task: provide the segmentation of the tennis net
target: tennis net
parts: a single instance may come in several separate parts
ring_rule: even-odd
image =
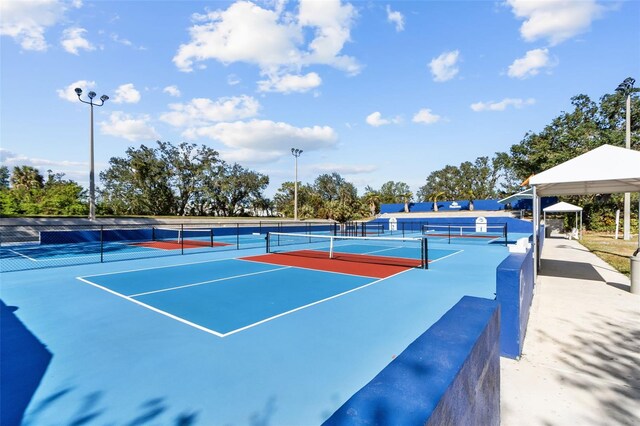
[[[333,236],[310,234],[284,233],[272,232],[267,234],[266,243],[266,249],[267,253],[285,254],[313,258],[327,258],[341,261],[393,265],[428,269],[428,247],[426,238],[406,237],[373,237],[351,236]]]
[[[214,235],[212,228],[197,229],[195,228],[178,228],[152,227],[152,241],[174,244],[196,246],[203,246],[210,247],[214,245],[213,241]]]
[[[493,243],[495,242],[507,245],[507,224],[488,226],[481,228],[471,225],[439,224],[432,225],[426,224],[422,226],[422,234],[427,238],[436,238],[446,240],[449,242],[472,243],[476,242],[483,243]]]

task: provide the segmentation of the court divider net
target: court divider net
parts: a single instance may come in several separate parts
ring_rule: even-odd
[[[214,233],[212,228],[189,228],[183,227],[179,228],[157,227],[152,227],[152,239],[153,241],[170,243],[195,245],[212,247],[214,244]]]
[[[427,238],[446,238],[450,244],[453,239],[456,242],[464,242],[464,239],[475,240],[473,239],[486,240],[498,240],[506,245],[508,236],[507,228],[507,224],[499,225],[490,225],[480,228],[473,225],[439,224],[426,224],[421,226],[422,235]]]
[[[276,254],[288,254],[307,257],[335,259],[354,262],[386,264],[400,266],[416,267],[428,269],[428,240],[423,237],[374,237],[306,234],[293,233],[268,232],[266,239],[266,252]]]

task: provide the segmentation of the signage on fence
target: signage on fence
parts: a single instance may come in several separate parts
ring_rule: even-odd
[[[484,217],[478,217],[475,222],[476,228],[476,232],[482,232],[486,233],[487,231],[487,219]]]
[[[393,217],[392,216],[389,220],[389,230],[392,231],[397,231],[397,218]]]

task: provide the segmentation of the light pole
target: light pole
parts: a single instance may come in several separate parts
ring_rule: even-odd
[[[291,152],[292,154],[295,158],[295,170],[294,193],[294,220],[298,220],[298,212],[297,191],[298,178],[297,171],[297,165],[298,157],[302,154],[303,150],[295,148],[291,148]]]
[[[631,95],[634,90],[633,87],[636,80],[628,76],[616,89],[616,91],[626,96],[626,148],[631,150]],[[630,240],[630,193],[624,193],[623,238],[625,240]]]
[[[90,172],[89,179],[90,177],[89,186],[89,219],[93,221],[95,218],[95,189],[94,166],[94,133],[93,106],[103,106],[105,102],[110,98],[106,95],[102,95],[100,98],[101,104],[94,103],[93,100],[96,96],[95,92],[91,91],[87,94],[89,101],[81,100],[82,89],[78,88],[74,88],[80,102],[90,105]]]

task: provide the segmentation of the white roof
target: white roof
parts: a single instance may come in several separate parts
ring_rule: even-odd
[[[640,192],[640,152],[610,145],[603,145],[599,147],[545,171],[530,178],[529,183],[536,187],[537,196],[561,195],[604,194],[627,192]]]
[[[526,199],[532,199],[533,197],[533,192],[532,188],[530,188],[512,195],[502,199],[498,201],[498,203],[505,204],[514,202],[519,200]]]
[[[583,208],[578,206],[573,205],[569,203],[564,202],[560,202],[553,205],[547,207],[542,210],[545,212],[579,212],[583,210]]]

